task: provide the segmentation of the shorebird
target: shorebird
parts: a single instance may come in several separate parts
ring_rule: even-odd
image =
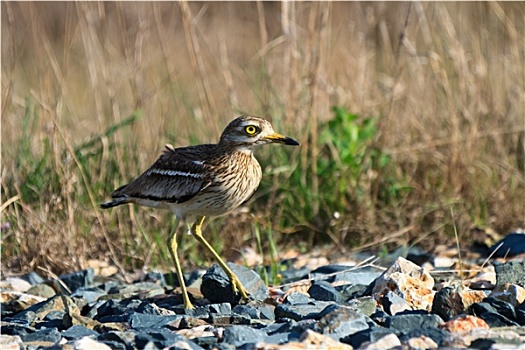
[[[217,216],[225,214],[237,208],[251,197],[258,187],[262,177],[262,170],[253,153],[256,148],[264,144],[277,143],[298,146],[298,142],[291,138],[276,133],[269,121],[253,116],[241,116],[231,121],[224,130],[217,144],[206,144],[177,148],[167,145],[165,150],[153,165],[142,174],[129,183],[116,189],[111,195],[113,199],[100,205],[104,209],[129,203],[170,210],[176,217],[175,229],[170,233],[167,243],[172,258],[174,262],[185,308],[194,308],[189,298],[177,252],[177,230],[181,221],[187,224],[188,230],[215,258],[230,279],[234,293],[238,290],[242,298],[248,298],[249,294],[236,275],[202,235],[201,227],[206,216]]]

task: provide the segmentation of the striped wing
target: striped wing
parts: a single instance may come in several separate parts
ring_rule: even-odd
[[[112,194],[113,199],[121,199],[125,200],[142,199],[175,203],[182,203],[190,199],[203,190],[210,186],[212,182],[209,174],[210,170],[208,165],[205,160],[209,154],[213,152],[215,145],[201,145],[197,147],[187,147],[175,149],[168,146],[152,167],[130,183],[115,190]]]

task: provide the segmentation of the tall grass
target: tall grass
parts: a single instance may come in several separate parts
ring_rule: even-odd
[[[456,227],[460,240],[468,242],[475,238],[475,228],[490,227],[503,234],[524,224],[524,75],[524,3],[470,3],[248,2],[244,3],[90,2],[2,2],[2,270],[34,270],[41,266],[57,273],[86,265],[89,258],[109,260],[127,270],[149,266],[171,266],[164,242],[172,219],[169,213],[130,206],[103,213],[96,207],[114,188],[132,179],[153,162],[167,142],[176,146],[216,141],[225,124],[238,114],[253,114],[271,119],[276,129],[301,141],[301,148],[268,147],[257,152],[266,175],[249,208],[209,222],[206,231],[213,245],[229,256],[244,245],[257,246],[275,262],[275,242],[280,249],[299,242],[308,248],[319,243],[330,243],[344,251],[366,246],[377,249],[414,241],[429,248],[438,243],[452,243]],[[186,265],[207,263],[204,253],[190,238],[182,237]],[[254,229],[273,238],[257,241]],[[455,220],[451,223],[450,208],[454,210]]]

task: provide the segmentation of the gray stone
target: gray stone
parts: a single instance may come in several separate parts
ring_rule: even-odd
[[[3,321],[13,321],[17,322],[17,320],[22,321],[28,325],[31,325],[37,318],[37,316],[35,312],[29,310],[25,310],[9,318],[3,318]]]
[[[462,298],[457,287],[447,286],[438,291],[434,297],[432,308],[432,312],[440,316],[444,321],[448,321],[453,318],[465,312],[464,304],[463,303]]]
[[[57,294],[55,290],[50,286],[44,283],[43,283],[32,286],[30,289],[27,290],[27,294],[30,294],[43,297],[45,298],[49,298]]]
[[[153,331],[143,332],[137,333],[135,337],[136,348],[145,349],[147,344],[149,343],[153,344],[155,349],[162,349],[170,347],[188,349],[202,349],[201,347],[188,340],[183,336],[172,332],[168,330],[151,330]]]
[[[345,282],[346,284],[367,286],[371,283],[383,273],[378,270],[371,272],[367,272],[360,270],[350,271],[335,275],[332,282]]]
[[[97,301],[99,297],[106,295],[106,292],[98,288],[94,287],[80,287],[75,290],[71,295],[71,297],[79,297],[85,299],[87,303],[93,303]]]
[[[129,321],[130,327],[134,329],[151,328],[159,328],[167,325],[175,320],[180,319],[184,316],[180,315],[174,315],[166,316],[143,314],[135,312],[132,312],[129,317]]]
[[[280,304],[275,309],[275,315],[277,320],[282,319],[291,319],[297,321],[305,319],[319,319],[322,315],[323,310],[331,303],[319,301],[314,303],[292,305]]]
[[[223,335],[223,343],[229,344],[234,346],[239,347],[246,344],[253,344],[264,341],[267,336],[265,332],[257,329],[246,326],[234,325],[225,329]]]
[[[282,284],[286,284],[302,280],[307,278],[310,274],[311,270],[305,267],[304,267],[300,269],[290,269],[283,271],[279,272],[282,276]]]
[[[496,258],[511,257],[525,253],[525,233],[514,232],[509,234],[501,240],[493,245],[490,250],[490,255]]]
[[[236,304],[240,298],[240,294],[234,295],[231,283],[227,275],[218,264],[214,264],[204,275],[202,278],[201,291],[205,298],[214,303],[227,302],[232,304]],[[268,297],[269,293],[268,289],[257,273],[254,271],[245,267],[230,263],[227,263],[230,268],[237,276],[249,293],[251,298],[257,300],[264,300]]]
[[[31,272],[24,276],[23,275],[23,279],[24,279],[30,283],[32,285],[36,285],[40,284],[45,283],[45,279],[41,277],[38,273],[34,272]]]
[[[94,311],[92,307],[87,316],[99,321],[104,317],[107,316],[121,315],[128,314],[133,311],[136,311],[141,305],[143,301],[136,299],[129,299],[120,301],[116,300],[108,300],[99,305],[97,302],[98,307]]]
[[[367,316],[370,316],[376,312],[377,308],[377,304],[373,297],[372,297],[364,296],[366,297],[362,297],[354,299],[353,299],[347,302],[346,305],[352,308],[357,310],[361,313]]]
[[[134,349],[135,337],[136,333],[133,331],[125,331],[127,332],[119,331],[112,331],[98,335],[96,340],[109,345],[113,349],[121,349],[125,350],[130,349]]]
[[[87,336],[90,337],[94,337],[99,336],[97,332],[86,327],[82,325],[73,325],[73,326],[69,328],[66,330],[62,331],[61,336],[69,340],[75,340],[80,339]]]
[[[407,333],[413,330],[424,328],[436,328],[443,323],[443,319],[437,315],[433,314],[399,314],[395,316],[390,316],[386,317],[385,323],[385,327],[390,328],[396,329],[404,333]]]
[[[403,311],[412,310],[412,307],[402,298],[396,294],[392,292],[388,292],[382,297],[381,301],[384,309],[389,315],[394,315]]]
[[[68,274],[66,274],[59,276],[60,280],[68,287],[71,292],[73,292],[79,288],[84,287],[89,287],[93,285],[94,281],[94,276],[95,276],[93,267],[88,269],[79,271]],[[59,287],[62,288],[62,286]]]
[[[474,303],[471,307],[472,312],[477,316],[483,319],[491,327],[517,326],[517,316],[515,310],[511,304],[497,299],[491,298],[485,298],[483,302],[479,303]]]
[[[521,287],[525,287],[525,261],[512,261],[501,264],[495,265],[496,277],[496,283],[498,286],[503,285],[507,283],[516,284],[520,285]]]
[[[315,281],[308,290],[310,297],[316,300],[325,301],[330,301],[341,302],[341,296],[339,292],[329,283],[325,281]]]
[[[314,301],[306,295],[302,293],[294,292],[293,292],[287,296],[283,302],[283,304],[294,305],[298,305],[311,303]]]
[[[377,341],[385,336],[389,334],[393,334],[400,335],[401,333],[400,331],[393,329],[378,327],[371,327],[373,328],[366,329],[355,333],[350,336],[347,336],[341,339],[341,342],[352,345],[356,349],[360,348],[363,343],[368,342],[373,343]]]
[[[300,337],[300,334],[295,332],[284,332],[282,333],[276,333],[272,335],[269,335],[265,337],[264,342],[268,344],[283,344],[292,341],[298,341]]]
[[[253,319],[257,319],[260,318],[260,312],[256,307],[249,305],[236,305],[232,310],[232,312],[241,315],[246,316]]]
[[[364,315],[348,307],[338,307],[340,306],[334,308],[322,316],[314,329],[316,332],[327,335],[335,340],[340,340],[340,339],[358,332],[369,328],[368,321],[369,319]]]
[[[488,297],[483,300],[483,303],[487,303],[491,305],[496,311],[498,313],[514,321],[516,320],[516,314],[514,306],[508,302],[499,299]]]
[[[57,328],[47,328],[45,329],[39,330],[33,333],[26,334],[21,336],[23,342],[46,342],[57,343],[61,339],[61,335]]]

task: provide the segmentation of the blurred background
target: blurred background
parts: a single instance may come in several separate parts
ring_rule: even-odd
[[[170,213],[131,206],[103,212],[96,205],[108,198],[112,190],[137,176],[154,162],[167,142],[177,146],[216,142],[225,125],[237,115],[250,114],[270,119],[277,131],[301,141],[301,148],[267,147],[256,152],[266,174],[258,191],[248,205],[227,216],[207,221],[205,236],[228,258],[233,259],[248,248],[274,264],[291,248],[304,253],[323,247],[341,254],[365,250],[381,255],[403,246],[417,245],[429,251],[438,245],[455,244],[455,231],[462,249],[469,250],[474,242],[487,245],[514,229],[524,227],[524,193],[525,70],[524,66],[525,8],[524,2],[188,2],[1,2],[2,146],[1,195],[2,271],[30,271],[40,268],[57,274],[85,267],[90,258],[109,262],[127,270],[152,267],[169,269],[171,264],[165,243],[172,219]],[[210,259],[192,239],[181,235],[184,266],[210,265]]]

